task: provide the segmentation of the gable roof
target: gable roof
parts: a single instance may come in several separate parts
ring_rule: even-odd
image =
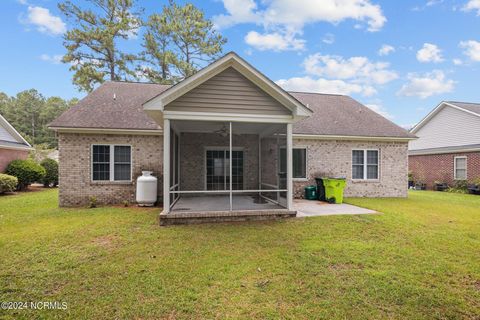
[[[452,105],[454,105],[462,109],[475,113],[475,114],[480,115],[480,103],[474,103],[462,102],[450,101],[446,101],[446,103],[448,103]]]
[[[73,128],[80,129],[123,130],[141,130],[146,131],[153,130],[160,131],[161,127],[143,111],[142,103],[169,89],[168,85],[138,83],[130,82],[105,82],[76,105],[68,110],[49,125],[52,129]],[[360,137],[386,137],[408,139],[416,137],[348,96],[327,94],[290,92],[291,96],[310,108],[312,115],[308,118],[301,120],[293,125],[293,133],[298,135]]]
[[[384,137],[408,139],[414,139],[415,136],[352,98],[344,95],[324,94],[313,93],[291,92],[294,97],[303,103],[307,105],[314,111],[312,116],[295,123],[293,128],[293,132],[298,135],[309,135],[350,137],[374,137],[379,138]]]
[[[52,128],[72,128],[95,129],[115,129],[138,130],[161,130],[160,126],[143,111],[142,103],[158,95],[170,87],[169,85],[152,84],[148,83],[120,82],[114,81],[104,83],[98,88],[89,94],[76,105],[71,108],[48,125]]]
[[[478,103],[459,102],[453,101],[443,101],[439,104],[429,113],[418,123],[410,130],[411,133],[415,133],[426,124],[442,110],[446,107],[453,108],[471,114],[472,116],[476,116],[480,117],[480,104]]]
[[[292,112],[293,116],[302,118],[310,116],[312,112],[309,108],[293,97],[286,91],[260,72],[234,52],[230,52],[225,55],[191,76],[169,88],[155,97],[149,100],[144,103],[144,109],[147,113],[156,110],[163,111],[165,106],[186,93],[227,69],[232,68],[234,69]]]
[[[0,148],[14,149],[23,150],[31,150],[32,148],[31,146],[5,118],[0,114]]]

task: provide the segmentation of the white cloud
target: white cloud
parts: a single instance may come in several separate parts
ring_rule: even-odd
[[[263,10],[259,9],[257,3],[253,0],[222,0],[227,13],[213,17],[216,25],[222,27],[229,26],[240,23],[263,23],[269,25],[284,25],[301,27],[309,23],[313,23],[323,21],[336,24],[347,19],[353,19],[359,21],[367,22],[369,31],[377,31],[382,28],[386,21],[380,6],[372,4],[369,0],[325,0],[313,2],[310,0],[275,0],[269,1]]]
[[[325,34],[322,40],[322,42],[326,43],[327,44],[333,44],[335,41],[335,36],[333,34],[329,33],[328,33],[326,34]]]
[[[460,59],[455,58],[455,59],[452,60],[453,64],[457,66],[459,66],[463,64],[463,61]]]
[[[282,33],[278,32],[268,33],[261,34],[255,31],[250,31],[245,37],[245,42],[249,45],[257,49],[262,51],[266,50],[281,51],[293,50],[296,51],[303,50],[305,45],[305,40],[296,38],[295,34]]]
[[[426,6],[432,6],[443,3],[443,0],[429,0],[428,2],[427,0]]]
[[[304,70],[307,75],[303,77],[296,77],[278,80],[277,84],[288,90],[330,93],[345,94],[361,94],[364,96],[371,96],[377,93],[376,86],[382,85],[395,79],[399,76],[395,72],[389,69],[388,63],[382,62],[371,62],[365,57],[353,57],[346,59],[339,56],[321,55],[320,52],[307,57],[303,63]]]
[[[279,33],[279,30],[288,30],[280,33],[283,36],[290,34],[302,34],[303,28],[306,24],[321,22],[328,22],[333,24],[337,24],[345,20],[350,19],[362,22],[367,25],[367,29],[372,32],[380,30],[384,26],[386,19],[379,5],[372,4],[369,0],[325,0],[312,2],[311,0],[281,0],[259,1],[258,3],[253,0],[222,0],[227,13],[212,17],[217,28],[222,28],[231,26],[236,24],[249,23],[263,26],[265,34]]]
[[[425,5],[421,6],[416,6],[411,9],[414,11],[422,11],[428,8],[428,7],[432,7],[436,5],[440,4],[444,2],[444,0],[430,0],[426,2]]]
[[[399,95],[411,97],[418,97],[423,99],[435,95],[452,92],[454,88],[455,81],[447,79],[443,71],[439,70],[434,70],[432,72],[420,75],[421,74],[413,73],[408,74],[408,82],[402,86],[402,88],[396,93]]]
[[[322,55],[320,53],[316,53],[307,57],[304,62],[305,71],[309,74],[319,76],[325,76],[330,78],[349,79],[359,83],[378,84],[385,84],[399,77],[394,71],[389,69],[389,64],[385,62],[372,62],[366,57],[353,57],[346,59],[340,56]]]
[[[469,57],[472,61],[480,61],[480,42],[472,40],[468,40],[470,41],[464,41],[460,42],[460,47],[464,49],[464,54]]]
[[[440,50],[437,45],[429,43],[424,43],[423,48],[418,51],[416,56],[418,61],[422,62],[423,63],[431,62],[438,63],[444,61]]]
[[[480,0],[469,0],[462,9],[465,11],[477,11],[477,15],[479,15],[480,17]]]
[[[366,106],[372,110],[373,111],[390,120],[391,120],[395,117],[389,113],[381,104],[367,104],[364,106]]]
[[[62,34],[66,32],[66,25],[60,17],[52,15],[48,9],[42,7],[34,6],[29,6],[28,11],[27,18],[25,22],[36,26],[38,31],[49,34],[55,35]]]
[[[330,80],[321,78],[317,79],[314,79],[308,76],[304,77],[295,77],[287,79],[281,79],[275,82],[286,90],[292,91],[311,92],[325,93],[338,94],[342,94],[349,95],[353,93],[360,93],[364,92],[364,88],[361,85],[349,83],[341,80]]]
[[[247,23],[255,23],[261,19],[261,15],[256,12],[257,6],[254,0],[222,0],[224,7],[228,14],[224,14],[218,15],[213,17],[214,22],[217,27],[228,27],[236,24]]]
[[[58,64],[62,63],[62,61],[63,55],[54,55],[42,54],[40,57],[41,60],[49,62],[54,64]]]
[[[413,128],[416,124],[400,124],[400,127],[404,128],[405,130],[409,130]]]
[[[384,44],[378,51],[378,55],[382,56],[386,56],[390,54],[391,53],[395,52],[395,48],[393,46]]]

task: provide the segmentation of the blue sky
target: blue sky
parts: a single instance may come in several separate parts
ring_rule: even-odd
[[[425,114],[442,100],[451,100],[480,102],[479,78],[480,56],[480,0],[437,0],[407,1],[351,0],[205,0],[192,2],[214,20],[218,29],[228,40],[224,51],[235,51],[277,83],[289,90],[348,94],[400,125],[407,127],[419,121]],[[62,33],[73,26],[60,14],[55,0],[2,0],[0,6],[0,35],[3,44],[0,53],[0,91],[13,95],[25,89],[36,88],[45,96],[84,97],[71,83],[72,75],[67,66],[57,61],[65,51],[62,44]],[[138,1],[139,6],[145,8],[145,16],[160,11],[165,1]],[[134,52],[140,48],[141,30],[139,36],[121,44],[126,50]]]

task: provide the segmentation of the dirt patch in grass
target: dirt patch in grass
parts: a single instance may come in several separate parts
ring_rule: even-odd
[[[108,249],[113,249],[117,247],[119,242],[119,237],[115,235],[105,235],[107,236],[102,236],[94,238],[92,241],[94,245]]]

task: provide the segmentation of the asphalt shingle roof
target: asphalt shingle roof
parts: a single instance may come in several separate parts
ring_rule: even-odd
[[[469,111],[477,114],[480,115],[480,103],[474,103],[460,102],[452,101],[448,101],[446,102],[456,106]]]
[[[51,127],[120,129],[154,130],[162,128],[143,111],[142,104],[158,95],[171,86],[165,85],[128,82],[105,82],[101,86],[64,113],[50,124]],[[291,95],[313,111],[313,116],[294,124],[293,132],[298,134],[346,136],[389,137],[410,138],[415,136],[398,126],[348,96],[311,93],[290,92]]]

